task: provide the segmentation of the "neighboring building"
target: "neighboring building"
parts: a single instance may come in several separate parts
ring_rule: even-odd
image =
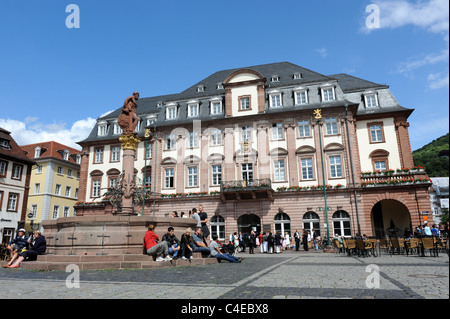
[[[449,209],[449,177],[431,177],[432,184],[429,190],[430,194],[431,207],[433,218],[435,223],[440,223],[440,216],[442,213],[442,208]]]
[[[12,137],[10,132],[0,127],[0,228],[1,242],[6,243],[15,237],[16,231],[24,226],[29,189],[31,168],[35,161],[28,158],[23,150],[22,151]]]
[[[146,201],[145,214],[153,214],[153,200],[155,200],[155,216],[167,216],[174,210],[187,212],[202,203],[208,214],[212,232],[224,239],[233,231],[272,231],[293,232],[297,229],[316,229],[323,235],[330,226],[330,235],[337,233],[350,236],[360,231],[368,235],[381,236],[392,223],[401,230],[421,222],[420,212],[430,210],[427,176],[424,172],[413,173],[400,169],[414,166],[409,140],[407,119],[414,110],[400,106],[387,85],[375,83],[345,74],[326,76],[288,62],[283,62],[216,72],[181,93],[139,99],[137,110],[140,122],[136,130],[141,141],[136,152],[135,167],[138,176],[159,195]],[[121,108],[100,118],[89,136],[78,144],[83,147],[82,156],[79,201],[100,201],[101,190],[116,185],[122,169],[120,137],[122,133],[117,121]],[[144,129],[156,127],[157,139],[145,148]],[[327,215],[324,208],[323,177],[327,186]],[[322,110],[322,122],[318,126],[314,112],[317,108]],[[371,175],[367,171],[379,171],[384,173]],[[393,175],[389,174],[391,169],[400,170]],[[323,149],[324,177],[322,171],[322,150]]]
[[[74,207],[77,201],[80,175],[80,166],[81,158],[80,151],[56,142],[52,141],[21,146],[21,149],[25,152],[28,157],[36,162],[32,169],[25,227],[29,230],[41,228],[41,220],[55,219],[61,217],[67,217],[75,215]]]

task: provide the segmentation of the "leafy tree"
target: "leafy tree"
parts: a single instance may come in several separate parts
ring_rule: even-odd
[[[415,165],[422,166],[426,167],[426,171],[429,177],[448,177],[450,168],[449,163],[448,151],[449,151],[449,133],[437,139],[417,150],[413,151],[413,157]]]

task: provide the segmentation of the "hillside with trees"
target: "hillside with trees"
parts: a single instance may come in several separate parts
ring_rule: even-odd
[[[413,151],[414,164],[418,166],[424,166],[429,177],[449,177],[449,133],[435,140],[419,149]]]

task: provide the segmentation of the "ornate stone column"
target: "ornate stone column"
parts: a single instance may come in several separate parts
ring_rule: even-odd
[[[132,135],[123,135],[118,138],[122,144],[123,152],[123,159],[122,174],[123,172],[122,189],[123,193],[122,200],[122,208],[119,214],[132,215],[136,215],[139,213],[134,212],[133,201],[133,195],[135,191],[136,186],[136,182],[134,170],[134,161],[135,151],[140,141],[136,136]]]

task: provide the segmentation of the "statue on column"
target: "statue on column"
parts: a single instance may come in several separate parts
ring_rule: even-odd
[[[135,129],[138,123],[139,119],[137,116],[137,101],[139,98],[139,92],[135,92],[126,99],[123,106],[122,111],[118,118],[118,123],[123,131],[122,135],[131,135],[136,134]]]

